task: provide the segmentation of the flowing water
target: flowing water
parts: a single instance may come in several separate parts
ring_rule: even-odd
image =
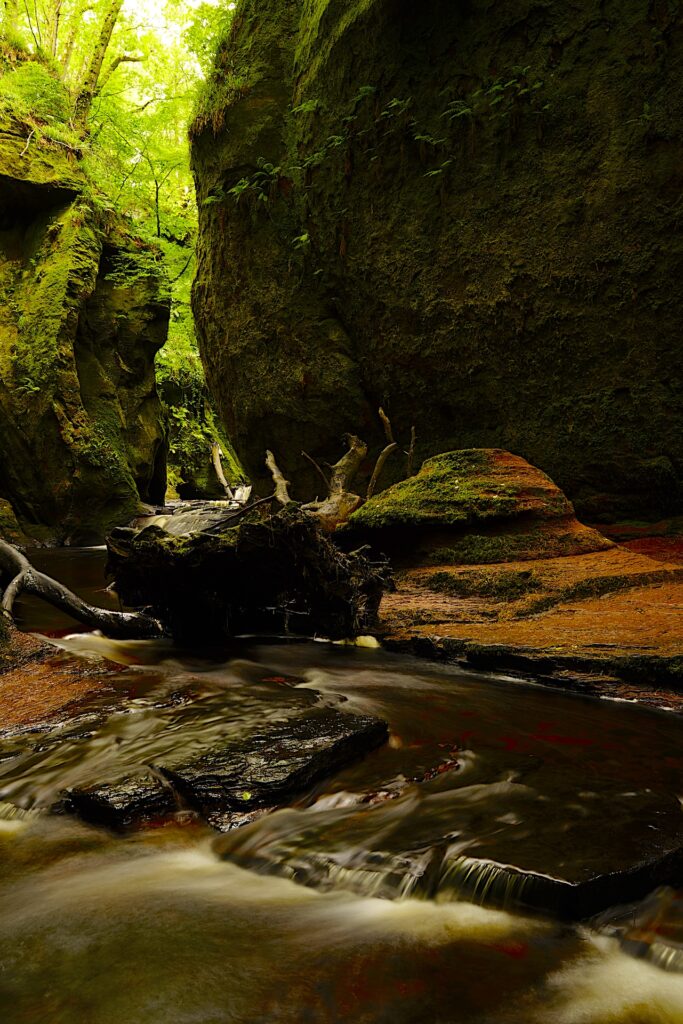
[[[125,666],[113,682],[127,697],[126,713],[112,716],[112,695],[85,701],[77,725],[64,723],[59,743],[49,734],[5,736],[0,751],[0,796],[26,808],[0,819],[0,1020],[5,1024],[318,1024],[587,1024],[683,1022],[683,977],[631,955],[634,946],[619,942],[618,914],[583,926],[466,901],[457,877],[430,898],[414,889],[415,862],[438,836],[462,851],[501,860],[502,851],[519,856],[535,871],[574,872],[579,864],[637,856],[647,828],[670,827],[683,790],[683,723],[672,714],[582,698],[366,650],[319,644],[240,641],[231,650],[187,657],[160,642],[116,643],[82,633],[60,641],[72,654],[105,654]],[[125,773],[174,742],[193,743],[203,730],[233,733],[292,686],[314,689],[326,700],[383,717],[390,725],[390,742],[284,809],[222,837],[186,814],[122,837],[38,810],[65,788],[120,763]],[[77,555],[68,564],[82,592],[101,590],[101,555]],[[181,739],[174,730],[174,713],[189,698],[198,715]],[[24,623],[57,634],[65,625],[44,610],[39,625],[27,604]],[[620,914],[633,924],[636,909]],[[80,570],[92,572],[84,587]]]

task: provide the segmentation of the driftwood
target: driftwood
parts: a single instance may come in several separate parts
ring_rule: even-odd
[[[291,499],[288,491],[289,483],[284,477],[278,466],[274,456],[269,449],[266,453],[266,465],[272,475],[275,486],[275,496],[277,500],[281,505],[285,506],[291,503]]]
[[[362,498],[351,490],[352,484],[360,469],[361,465],[367,454],[367,445],[354,435],[346,435],[348,450],[337,463],[329,467],[331,475],[328,487],[328,495],[324,500],[312,502],[302,506],[302,511],[315,515],[325,532],[333,532],[341,524],[346,522],[362,503]]]
[[[354,481],[360,470],[368,452],[367,445],[355,435],[348,434],[344,437],[348,447],[346,454],[334,465],[327,465],[332,474],[329,479],[317,461],[303,450],[301,454],[314,468],[323,481],[327,491],[327,497],[322,500],[317,499],[301,506],[302,512],[316,517],[324,532],[332,533],[341,525],[345,524],[359,507],[374,496],[382,472],[389,458],[402,447],[395,439],[391,422],[384,409],[379,408],[379,417],[383,427],[387,444],[379,455],[369,481],[364,499],[352,489]],[[275,482],[277,500],[283,505],[290,503],[289,484],[282,473],[272,452],[267,451],[266,464]],[[416,431],[414,426],[411,431],[411,441],[409,449],[404,451],[407,461],[407,476],[413,476],[416,444]]]
[[[5,617],[12,617],[15,601],[22,592],[36,596],[65,612],[77,621],[101,632],[110,638],[119,639],[146,639],[160,637],[165,633],[158,619],[143,614],[111,611],[89,605],[61,584],[34,568],[26,556],[11,544],[0,539],[0,575],[9,581],[4,590],[1,607]]]
[[[233,492],[226,478],[223,470],[221,458],[223,453],[219,444],[214,442],[211,450],[213,466],[217,477],[227,497],[230,499],[234,498]]]

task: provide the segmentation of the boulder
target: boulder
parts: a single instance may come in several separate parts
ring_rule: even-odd
[[[518,456],[499,449],[470,449],[445,453],[428,459],[416,475],[392,486],[374,497],[353,514],[343,536],[345,544],[355,545],[364,541],[395,556],[400,562],[463,563],[492,563],[579,554],[611,548],[613,544],[598,532],[577,522],[572,504],[548,476]]]

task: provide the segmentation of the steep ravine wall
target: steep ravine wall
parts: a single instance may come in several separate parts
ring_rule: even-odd
[[[154,374],[154,357],[166,337],[170,306],[156,254],[127,232],[95,199],[74,158],[29,137],[24,126],[6,117],[0,125],[0,499],[9,499],[23,527],[38,539],[54,542],[87,543],[101,539],[110,527],[130,520],[143,500],[164,501],[166,475],[164,430]]]
[[[240,456],[251,473],[262,476],[263,450],[272,446],[296,485],[314,484],[299,471],[301,448],[323,459],[337,458],[340,435],[349,428],[380,444],[376,407],[384,403],[402,439],[417,425],[421,456],[453,448],[503,446],[542,468],[573,498],[584,518],[661,515],[681,509],[683,401],[683,219],[683,28],[678,0],[579,0],[569,5],[540,0],[241,0],[192,130],[194,167],[200,205],[199,263],[194,299],[202,352],[218,404]]]

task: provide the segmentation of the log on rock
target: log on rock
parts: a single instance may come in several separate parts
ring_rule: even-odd
[[[343,554],[324,532],[315,518],[292,505],[264,518],[256,504],[238,518],[206,531],[175,536],[154,525],[142,531],[114,530],[108,540],[109,556],[108,571],[122,600],[129,606],[148,606],[168,626],[176,641],[190,645],[209,640],[216,643],[244,633],[318,635],[337,640],[359,635],[373,629],[383,591],[390,585],[386,563],[372,563],[360,553]]]
[[[5,583],[1,606],[3,615],[11,618],[15,602],[22,592],[31,594],[62,610],[77,621],[101,632],[113,639],[148,639],[162,636],[164,631],[160,622],[151,616],[132,612],[116,612],[89,605],[63,585],[35,569],[27,558],[19,549],[0,539],[0,578]]]

